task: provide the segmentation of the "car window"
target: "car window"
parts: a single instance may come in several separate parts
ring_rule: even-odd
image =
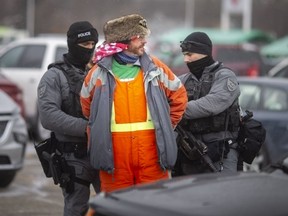
[[[239,98],[239,102],[243,110],[257,110],[278,111],[287,111],[288,109],[288,99],[287,94],[284,90],[276,88],[268,87],[262,87],[254,84],[248,84],[240,83],[240,87],[241,93]],[[261,93],[262,94],[263,102],[261,99]]]
[[[19,46],[14,48],[10,50],[6,53],[0,58],[0,67],[4,67],[8,68],[12,67],[19,68],[41,68],[43,59],[44,57],[46,46],[44,45],[27,45],[23,46]]]
[[[270,88],[265,88],[263,94],[263,108],[266,110],[272,110],[283,111],[287,111],[288,109],[287,93],[284,91],[280,89]]]
[[[68,52],[68,51],[67,47],[58,47],[56,48],[55,61],[57,61],[62,60],[63,54]]]
[[[256,110],[260,108],[260,102],[261,90],[260,86],[249,84],[240,84],[240,89],[241,93],[239,98],[239,102],[243,110]]]
[[[13,49],[7,52],[2,56],[1,55],[0,62],[0,67],[5,67],[3,68],[10,67],[16,67],[21,55],[24,51],[24,47],[22,46],[14,48]]]

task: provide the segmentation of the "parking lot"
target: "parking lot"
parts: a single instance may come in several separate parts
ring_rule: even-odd
[[[15,180],[9,187],[4,189],[0,189],[0,209],[1,215],[12,216],[46,216],[48,215],[59,216],[63,214],[63,200],[62,196],[61,191],[58,187],[53,184],[52,180],[45,177],[37,157],[32,143],[29,141],[26,151],[25,162],[24,167],[21,171],[17,173]]]

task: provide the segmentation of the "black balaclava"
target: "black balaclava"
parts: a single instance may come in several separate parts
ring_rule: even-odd
[[[194,32],[189,35],[181,42],[180,47],[182,48],[182,52],[186,52],[202,54],[207,56],[203,58],[196,61],[187,63],[187,67],[188,67],[190,72],[194,74],[197,78],[198,80],[201,77],[205,67],[209,66],[215,62],[212,57],[212,43],[208,35],[203,32]]]
[[[187,63],[187,67],[188,67],[190,72],[194,74],[197,77],[198,81],[201,77],[205,68],[206,67],[213,64],[214,62],[213,58],[211,56],[207,56],[203,58],[196,61]]]
[[[98,33],[96,29],[87,21],[79,21],[81,22],[76,22],[71,25],[67,33],[68,54],[66,56],[67,60],[73,65],[79,68],[85,68],[87,63],[89,62],[91,58],[95,48],[90,49],[79,46],[78,43],[80,43],[88,41],[94,41],[96,45],[98,41]]]

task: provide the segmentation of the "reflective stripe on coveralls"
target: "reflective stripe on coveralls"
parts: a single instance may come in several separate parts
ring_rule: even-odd
[[[150,111],[149,110],[148,105],[147,108],[147,118],[146,122],[141,122],[127,123],[123,123],[117,124],[115,120],[115,110],[114,101],[112,104],[111,124],[111,132],[123,132],[148,130],[154,129],[154,125],[151,119]]]

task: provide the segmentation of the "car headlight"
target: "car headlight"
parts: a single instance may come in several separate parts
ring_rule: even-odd
[[[26,134],[18,133],[13,133],[14,137],[16,142],[23,144],[25,144],[27,141],[27,135]]]

